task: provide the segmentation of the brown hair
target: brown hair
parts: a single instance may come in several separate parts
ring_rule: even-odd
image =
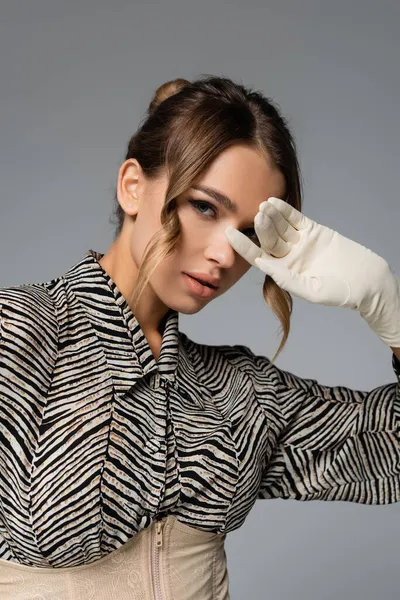
[[[148,178],[157,177],[165,168],[169,178],[165,201],[160,215],[162,227],[153,237],[146,248],[139,270],[134,293],[130,301],[135,306],[149,279],[160,262],[173,251],[180,234],[180,223],[177,215],[175,198],[189,189],[199,176],[223,150],[237,143],[246,144],[263,152],[284,177],[286,190],[284,200],[301,212],[302,201],[301,178],[295,142],[285,119],[271,100],[262,94],[224,77],[204,75],[194,81],[179,78],[162,84],[156,91],[150,103],[146,116],[136,132],[129,141],[125,159],[136,158]],[[272,363],[284,347],[290,331],[290,318],[293,306],[291,295],[279,287],[271,277],[266,274],[263,286],[263,297],[280,321],[283,334],[279,348],[272,360]],[[117,224],[114,240],[121,232],[125,215],[115,195],[116,204],[110,221]]]

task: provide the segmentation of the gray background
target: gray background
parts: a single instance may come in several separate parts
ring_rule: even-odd
[[[277,102],[293,128],[298,145],[305,190],[304,214],[381,253],[400,274],[398,239],[400,210],[398,181],[400,18],[399,2],[282,0],[271,2],[143,2],[89,0],[62,2],[58,0],[2,0],[0,11],[0,177],[1,185],[0,240],[0,286],[45,281],[62,274],[90,248],[105,252],[112,240],[113,227],[109,222],[113,189],[128,139],[135,130],[156,87],[175,76],[191,79],[202,73],[224,75],[262,90]],[[343,502],[303,502],[276,500],[257,502],[242,528],[227,536],[227,550],[232,600],[246,599],[303,600],[393,600],[400,595],[400,505],[374,507]],[[291,335],[276,365],[329,385],[341,384],[365,390],[394,380],[390,348],[385,346],[355,311],[314,305],[295,298]],[[181,316],[181,329],[197,341],[207,343],[243,343],[271,358],[279,343],[279,323],[261,298],[262,273],[253,267],[235,287],[195,316]]]

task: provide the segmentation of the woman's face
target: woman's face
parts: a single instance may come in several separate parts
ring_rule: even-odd
[[[235,145],[221,153],[206,172],[195,182],[195,186],[177,198],[177,209],[181,227],[181,235],[173,253],[164,259],[154,272],[150,280],[150,285],[154,293],[165,306],[186,314],[196,313],[212,300],[229,290],[252,266],[234,250],[223,233],[229,224],[241,231],[259,245],[254,230],[254,220],[260,204],[271,196],[283,197],[285,190],[283,174],[270,166],[264,156],[255,150],[243,145]],[[132,258],[138,268],[145,248],[151,238],[161,226],[160,213],[164,202],[167,185],[166,177],[150,181],[144,177],[137,161],[128,161],[125,170],[120,171],[119,189],[124,194],[137,193],[136,207],[130,218],[130,250]],[[196,294],[185,273],[206,274],[219,280],[219,286],[209,297]],[[218,192],[226,197],[224,204],[218,202],[211,190]],[[122,200],[125,205],[132,200],[126,197]]]

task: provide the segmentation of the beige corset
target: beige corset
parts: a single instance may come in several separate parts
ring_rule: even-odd
[[[170,515],[142,530],[120,548],[107,556],[90,564],[67,568],[51,568],[31,567],[0,559],[0,600],[229,600],[227,563],[224,545],[226,534],[201,531],[178,521]]]

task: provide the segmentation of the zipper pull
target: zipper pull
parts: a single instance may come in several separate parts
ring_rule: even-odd
[[[156,524],[156,547],[161,548],[162,546],[163,541],[162,532],[162,522],[160,521],[159,520]]]

